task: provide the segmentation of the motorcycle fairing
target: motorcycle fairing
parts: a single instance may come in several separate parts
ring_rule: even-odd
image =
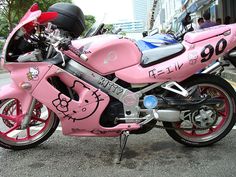
[[[32,5],[21,19],[20,22],[21,23],[22,23],[28,19],[31,14],[32,16],[32,12],[39,11],[39,8],[37,3],[36,3]]]
[[[198,72],[222,56],[233,48],[236,41],[236,24],[226,26],[220,27],[218,32],[214,32],[214,28],[213,29],[209,29],[208,34],[212,31],[214,35],[207,39],[196,42],[192,44],[184,40],[182,43],[185,49],[185,52],[173,58],[171,58],[166,61],[147,67],[143,67],[139,64],[120,70],[115,72],[115,75],[120,79],[133,84],[153,83],[160,82],[175,81],[179,82],[189,77],[194,73]],[[194,33],[196,40],[202,36],[202,31]],[[224,30],[229,31],[228,28],[230,28],[230,32],[222,33]],[[191,36],[193,34],[188,32],[187,36]]]
[[[230,26],[226,25],[218,25],[220,26],[215,26],[208,28],[202,29],[187,33],[184,37],[184,41],[185,41],[191,44],[196,43],[200,41],[206,40],[216,36],[219,35],[221,35],[225,33],[226,32],[230,32],[231,29]]]
[[[2,54],[3,58],[5,58],[6,61],[6,54],[7,48],[11,40],[14,40],[14,37],[13,37],[16,33],[17,32],[21,29],[22,32],[25,32],[23,31],[24,29],[22,27],[31,22],[35,20],[41,15],[41,11],[40,10],[36,10],[38,11],[31,12],[17,25],[9,35],[7,39],[6,40],[3,50]]]
[[[10,41],[18,38],[17,33],[19,33],[19,35],[22,35],[22,33],[28,32],[33,29],[34,25],[34,23],[37,23],[42,24],[52,20],[56,18],[57,17],[57,13],[55,12],[46,12],[42,13],[41,10],[38,9],[38,5],[36,4],[35,4],[31,6],[31,7],[26,13],[23,18],[22,18],[18,24],[12,31],[7,38],[2,52],[2,57],[1,64],[3,67],[5,60],[4,62],[4,58],[6,61],[6,52]]]
[[[120,124],[114,127],[110,128],[102,127],[99,122],[100,121],[100,117],[110,100],[109,96],[105,93],[80,79],[66,72],[55,66],[52,66],[44,78],[36,88],[32,94],[35,98],[46,105],[50,109],[55,112],[61,121],[62,128],[63,134],[67,135],[86,136],[119,136],[121,131],[138,129],[140,126],[137,124]],[[61,91],[55,88],[49,81],[53,77],[58,77],[65,85],[73,90],[78,96],[73,99]]]
[[[7,85],[3,85],[5,86],[0,87],[0,99],[2,100],[11,98],[16,99],[21,103],[22,114],[22,118],[23,120],[23,116],[28,113],[29,108],[32,102],[32,97],[28,92],[23,89],[21,89],[13,82]]]
[[[117,35],[99,35],[101,36],[96,36],[83,39],[80,39],[72,41],[72,45],[88,56],[88,60],[84,61],[74,54],[68,50],[68,51],[63,52],[71,58],[87,67],[92,70],[95,71],[101,75],[111,74],[118,70],[126,68],[140,63],[141,57],[141,53],[133,41],[130,40]]]
[[[27,92],[32,93],[35,88],[39,83],[48,71],[52,65],[46,62],[34,62],[22,63],[12,62],[5,65],[5,68],[10,71],[11,76],[16,84],[17,85],[19,86],[24,83],[28,83],[32,86],[26,90]]]
[[[5,68],[9,70],[11,75],[12,80],[15,81],[10,84],[0,87],[1,90],[0,95],[0,99],[2,100],[10,98],[16,99],[20,101],[22,109],[22,113],[23,115],[27,113],[32,102],[32,96],[31,94],[40,81],[44,76],[51,66],[47,63],[40,62],[42,63],[9,63],[5,65]],[[26,89],[24,89],[20,86],[25,83],[31,86]]]

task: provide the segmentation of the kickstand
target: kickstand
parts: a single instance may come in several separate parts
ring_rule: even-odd
[[[129,131],[125,131],[121,133],[123,134],[120,135],[120,150],[121,150],[119,159],[117,163],[117,164],[121,164],[119,163],[121,162],[125,147],[126,147],[126,145],[129,135]],[[123,137],[123,142],[122,139],[122,135]]]

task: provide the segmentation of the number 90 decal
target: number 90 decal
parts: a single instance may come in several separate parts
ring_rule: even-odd
[[[208,61],[209,60],[210,60],[214,53],[214,51],[216,55],[221,55],[219,54],[223,53],[227,46],[227,42],[226,40],[222,38],[221,41],[220,39],[216,45],[216,46],[215,50],[214,47],[210,44],[204,47],[203,51],[201,53],[202,60],[200,61],[203,63]]]

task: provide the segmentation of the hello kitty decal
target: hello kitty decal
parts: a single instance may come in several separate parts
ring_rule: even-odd
[[[37,81],[39,77],[38,78],[39,74],[39,68],[37,67],[30,67],[29,70],[28,74],[27,72],[27,77],[29,81],[33,81],[31,80],[36,81]]]
[[[63,118],[67,118],[68,120],[72,120],[73,122],[81,120],[88,118],[94,114],[98,108],[99,107],[99,103],[105,99],[100,98],[99,90],[97,89],[94,91],[83,83],[77,80],[75,80],[72,87],[69,87],[73,90],[77,92],[79,96],[79,100],[77,104],[73,103],[72,99],[61,93],[58,94],[58,98],[52,101],[52,104],[56,107],[57,111],[61,112],[64,116]]]

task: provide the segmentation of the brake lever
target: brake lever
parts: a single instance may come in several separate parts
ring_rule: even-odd
[[[54,44],[52,44],[52,45],[56,51],[57,52],[61,55],[63,61],[62,65],[64,68],[65,64],[65,60],[64,55],[61,50],[58,49],[58,45],[59,46],[61,41],[59,41]]]
[[[73,53],[81,58],[82,60],[87,61],[88,59],[87,55],[82,53],[81,51],[76,48],[71,44],[71,40],[65,39],[63,40],[61,40],[59,44],[59,48],[62,48],[64,50],[69,50]]]
[[[55,49],[61,56],[63,61],[62,65],[64,68],[65,64],[65,60],[64,55],[61,50],[59,50],[56,46]]]

